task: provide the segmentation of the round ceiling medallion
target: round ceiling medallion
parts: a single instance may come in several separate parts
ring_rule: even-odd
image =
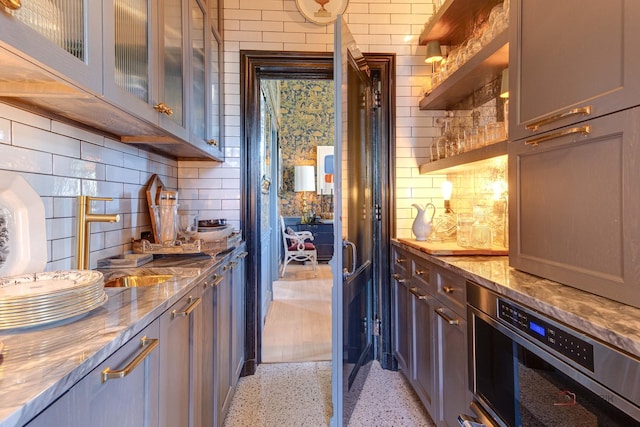
[[[334,22],[340,14],[344,13],[348,3],[348,0],[296,0],[296,4],[299,10],[306,19],[316,24],[325,25]]]

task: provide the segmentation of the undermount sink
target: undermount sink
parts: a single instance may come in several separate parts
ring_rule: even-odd
[[[114,278],[105,281],[104,286],[107,287],[141,287],[158,285],[167,281],[175,277],[172,275],[144,275],[142,276],[132,275]]]

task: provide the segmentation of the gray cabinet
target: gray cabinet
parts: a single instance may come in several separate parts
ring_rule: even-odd
[[[392,279],[393,319],[393,350],[399,369],[409,376],[410,350],[411,335],[410,296],[408,289],[410,277],[407,273],[406,265],[410,265],[410,261],[407,254],[403,251],[393,246],[392,251],[393,272]]]
[[[399,367],[407,377],[417,395],[438,426],[457,426],[457,416],[467,411],[471,396],[468,385],[468,362],[466,320],[466,292],[464,278],[438,267],[420,256],[393,245],[392,249],[393,271],[393,340],[394,352]]]
[[[0,11],[0,51],[4,58],[5,51],[27,56],[33,61],[65,80],[71,80],[76,86],[101,94],[102,86],[102,27],[100,2],[88,0],[70,0],[62,2],[51,2],[23,1],[20,9],[13,11],[3,7]],[[13,96],[35,97],[45,91],[51,92],[49,96],[69,96],[70,92],[64,84],[44,81],[37,78],[32,81],[33,75],[17,69],[13,70],[16,74],[12,75],[7,68],[15,65],[3,60],[3,77],[11,81]]]
[[[184,297],[170,308],[159,318],[161,334],[160,353],[160,379],[159,418],[160,426],[170,427],[175,426],[200,426],[200,389],[201,371],[199,366],[201,359],[202,343],[200,339],[201,303],[201,288],[197,285]]]
[[[189,78],[185,35],[188,30],[190,13],[183,0],[150,0],[143,2],[128,0],[106,0],[103,5],[105,18],[104,27],[104,65],[104,97],[134,116],[154,124],[183,140],[188,140],[185,119],[186,114],[185,83]]]
[[[560,2],[552,0],[511,0],[510,63],[510,99],[509,132],[511,141],[528,137],[537,132],[542,132],[634,106],[640,105],[640,100],[637,95],[640,91],[640,59],[637,53],[640,30],[636,23],[640,17],[640,2],[633,0],[621,0],[613,2],[603,2],[599,0],[567,0]]]
[[[201,392],[201,426],[212,427],[217,425],[217,410],[215,388],[216,390],[216,352],[220,347],[217,342],[216,323],[216,309],[217,299],[216,288],[224,278],[218,270],[204,280],[202,286],[202,326],[201,343],[202,347],[201,358],[202,363],[201,372],[200,388]]]
[[[152,427],[158,425],[158,378],[160,358],[158,349],[159,337],[159,322],[155,321],[138,334],[108,358],[28,424],[29,427],[41,427],[63,426],[67,427],[106,426],[131,427],[147,426]]]
[[[231,277],[232,265],[230,260],[220,269],[223,279],[216,288],[217,299],[216,310],[216,341],[218,344],[218,348],[216,352],[216,396],[217,418],[218,426],[222,426],[230,403],[232,391],[232,377],[231,373],[232,369],[231,357],[232,315],[232,298]]]
[[[637,190],[640,174],[638,159],[640,155],[640,108],[634,108],[547,133],[541,135],[549,138],[535,146],[522,140],[509,145],[509,188],[517,190],[510,193],[510,224],[514,226],[510,234],[510,265],[518,269],[547,278],[625,303],[640,307],[640,274],[635,256],[640,250],[640,194]],[[574,128],[588,130],[588,135],[573,131]],[[564,137],[557,132],[571,131]]]
[[[232,387],[235,387],[244,367],[244,349],[245,327],[245,268],[246,266],[245,257],[249,254],[243,249],[232,258],[236,264],[232,271],[232,334],[231,351]]]
[[[439,406],[437,412],[437,426],[459,427],[458,414],[467,413],[471,399],[468,384],[468,361],[466,331],[467,324],[463,317],[450,309],[445,304],[441,304],[434,309],[436,314],[437,344],[438,386],[438,398]]]

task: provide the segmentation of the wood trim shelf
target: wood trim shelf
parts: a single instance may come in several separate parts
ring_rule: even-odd
[[[423,97],[419,104],[420,110],[436,110],[449,109],[470,95],[476,89],[484,86],[499,77],[503,69],[508,66],[509,58],[508,29],[496,36],[492,41],[429,93]]]
[[[425,25],[419,39],[419,44],[426,45],[428,41],[437,40],[442,44],[447,45],[459,45],[469,38],[473,31],[474,27],[474,21],[482,21],[488,17],[493,7],[504,0],[447,0]]]
[[[421,164],[419,167],[419,174],[425,174],[433,172],[442,172],[447,169],[499,156],[507,154],[508,141],[505,140],[454,156],[428,163]]]

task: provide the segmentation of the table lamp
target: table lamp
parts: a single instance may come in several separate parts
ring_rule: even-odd
[[[306,196],[306,191],[315,191],[316,188],[315,183],[315,171],[314,166],[306,165],[301,166],[295,166],[294,175],[294,192],[303,192],[302,214],[301,221],[303,223],[309,223],[314,221],[312,210],[308,209],[307,205]]]

